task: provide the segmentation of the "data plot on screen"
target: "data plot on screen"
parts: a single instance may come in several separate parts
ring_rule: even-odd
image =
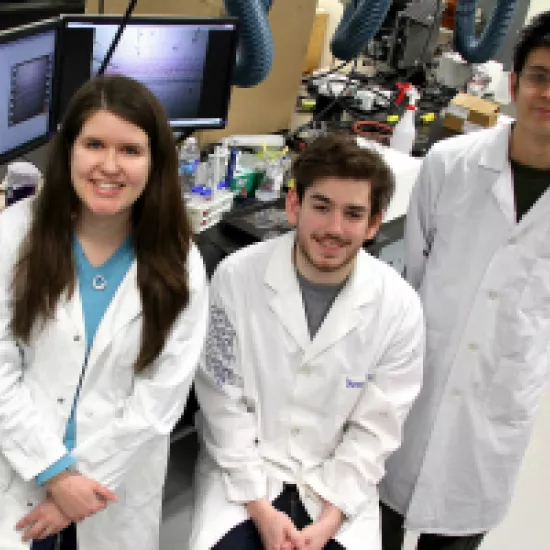
[[[138,25],[126,28],[105,73],[110,74],[125,74],[143,83],[156,95],[167,111],[170,119],[178,119],[196,116],[200,99],[208,40],[208,30],[199,28],[187,28],[180,26],[169,28]],[[116,25],[96,29],[94,40],[92,73],[96,74],[116,31]]]
[[[48,111],[51,94],[52,55],[46,55],[15,64],[11,68],[10,91],[10,102],[8,116],[8,126],[10,127],[31,119]]]

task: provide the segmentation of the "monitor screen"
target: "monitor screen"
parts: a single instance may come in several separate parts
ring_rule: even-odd
[[[58,22],[54,20],[47,20],[38,23],[5,31],[0,33],[0,163],[8,161],[47,141],[50,128],[50,115],[58,30]]]
[[[233,18],[214,18],[204,19],[173,17],[134,16],[129,20],[104,74],[122,74],[142,82],[154,93],[166,110],[172,128],[222,128],[226,126],[232,71],[235,61],[237,33],[237,20]],[[98,72],[113,40],[121,20],[120,16],[95,16],[68,16],[63,18],[61,34],[60,63],[60,74],[56,118],[59,122],[71,98],[79,87]]]

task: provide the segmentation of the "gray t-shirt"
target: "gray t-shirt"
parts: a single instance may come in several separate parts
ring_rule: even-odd
[[[311,282],[305,278],[296,270],[305,310],[310,336],[313,339],[327,314],[332,304],[340,291],[346,285],[346,280],[338,284],[320,284]]]

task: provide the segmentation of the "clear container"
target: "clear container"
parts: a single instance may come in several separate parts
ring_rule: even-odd
[[[179,174],[182,193],[184,197],[190,193],[195,184],[197,170],[200,160],[200,151],[197,140],[193,135],[184,141],[179,150]]]

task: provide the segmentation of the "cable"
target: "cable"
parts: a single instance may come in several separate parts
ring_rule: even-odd
[[[352,61],[346,61],[344,62],[338,66],[326,71],[327,72],[320,73],[313,75],[313,74],[307,77],[302,79],[302,83],[307,83],[314,80],[321,78],[325,78],[324,77],[337,72],[339,71],[351,62]]]
[[[393,132],[393,128],[386,124],[375,121],[367,120],[361,120],[359,121],[355,121],[352,126],[352,131],[357,134],[363,137],[371,138],[375,138],[381,140],[389,140]],[[371,127],[388,133],[384,134],[378,132],[369,132],[362,129],[364,127]]]
[[[115,36],[99,69],[97,74],[102,76],[111,59],[118,43],[126,26],[129,19],[137,3],[137,0],[130,0],[130,2],[115,35]]]
[[[322,117],[326,114],[339,102],[341,97],[345,95],[348,90],[352,80],[347,74],[346,76],[347,80],[345,85],[340,94],[336,95],[333,99],[323,110],[318,113],[314,114],[311,120],[304,124],[299,127],[295,130],[289,134],[288,139],[293,139],[306,129],[313,126],[316,123],[322,120]],[[353,61],[354,65],[352,70],[356,70],[357,62],[357,57]],[[327,82],[327,86],[330,92],[330,82]]]

